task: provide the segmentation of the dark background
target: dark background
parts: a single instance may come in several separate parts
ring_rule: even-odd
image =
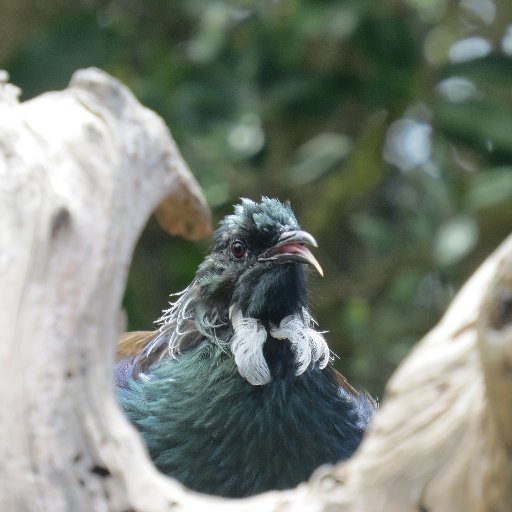
[[[461,284],[510,231],[512,208],[512,4],[509,0],[350,0],[291,0],[229,1],[225,0],[69,1],[2,0],[0,22],[0,68],[7,69],[26,99],[47,90],[65,88],[74,70],[93,65],[104,69],[126,83],[139,99],[166,120],[185,158],[203,188],[217,222],[241,196],[259,199],[263,194],[290,200],[302,225],[316,237],[320,247],[315,252],[325,271],[325,279],[311,275],[311,305],[321,329],[329,330],[328,341],[340,358],[335,364],[357,385],[381,396],[385,381],[413,344],[435,324]],[[130,329],[149,329],[167,303],[169,294],[187,286],[207,248],[207,242],[192,243],[170,238],[151,219],[137,246],[125,297]]]

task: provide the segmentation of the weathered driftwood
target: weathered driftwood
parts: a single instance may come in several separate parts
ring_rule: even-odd
[[[512,238],[510,236],[495,253],[488,258],[458,294],[442,320],[416,347],[393,376],[387,387],[384,405],[375,419],[371,432],[358,454],[344,469],[345,480],[344,497],[350,505],[349,511],[432,511],[441,512],[512,511]]]
[[[209,218],[203,198],[160,118],[141,106],[120,83],[98,70],[78,71],[68,89],[19,104],[16,89],[0,79],[0,333],[0,511],[137,511],[141,512],[188,511],[405,511],[512,511],[512,238],[508,239],[484,264],[462,290],[438,326],[417,347],[394,375],[371,431],[356,456],[345,465],[320,470],[310,481],[291,491],[270,493],[242,501],[229,501],[196,495],[154,471],[140,440],[121,414],[115,399],[111,376],[115,342],[122,328],[120,302],[133,248],[149,215],[157,206],[162,225],[173,233],[195,238],[209,231]]]

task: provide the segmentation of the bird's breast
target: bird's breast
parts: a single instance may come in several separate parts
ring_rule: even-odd
[[[318,466],[348,457],[360,442],[362,431],[354,398],[339,390],[329,371],[312,368],[300,376],[294,375],[290,347],[281,340],[269,339],[264,351],[274,378],[268,385],[254,386],[241,377],[230,354],[207,342],[184,354],[177,360],[167,360],[153,366],[147,380],[131,382],[127,389],[122,391],[120,400],[128,416],[144,437],[154,462],[161,471],[176,478],[192,489],[221,496],[242,497],[272,489],[281,489],[291,487],[308,478]]]

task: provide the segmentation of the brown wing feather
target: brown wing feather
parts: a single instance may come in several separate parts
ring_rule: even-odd
[[[354,396],[358,396],[359,392],[349,383],[345,376],[344,376],[339,372],[330,366],[327,370],[331,371],[334,378],[339,387],[343,389],[348,393]]]
[[[117,350],[117,361],[130,361],[135,364],[136,371],[144,371],[156,361],[158,361],[168,350],[168,346],[164,339],[157,345],[151,349],[151,354],[142,354],[147,346],[157,337],[162,335],[162,331],[134,331],[123,334],[118,343]]]
[[[336,370],[330,366],[330,370],[334,378],[339,387],[343,389],[348,393],[356,397],[366,399],[366,401],[374,411],[378,409],[379,405],[378,400],[373,397],[367,392],[363,390],[360,391],[353,387],[343,375]]]
[[[120,339],[117,346],[117,358],[130,357],[140,354],[148,342],[155,336],[156,332],[154,331],[135,331],[129,332],[123,334]]]

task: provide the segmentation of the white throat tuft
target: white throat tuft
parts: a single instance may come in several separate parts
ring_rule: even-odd
[[[330,351],[322,333],[315,331],[311,326],[311,318],[307,310],[303,309],[303,317],[296,315],[291,315],[286,317],[281,320],[279,327],[275,326],[271,328],[271,335],[277,339],[289,339],[297,367],[295,374],[300,375],[306,371],[312,364],[318,363],[321,369],[325,368],[329,361],[330,355]]]
[[[233,339],[230,346],[240,375],[246,379],[251,385],[263,385],[269,383],[271,380],[270,370],[263,354],[263,347],[268,334],[259,320],[250,318],[244,318],[240,310],[232,307],[229,312],[231,321],[234,331]]]
[[[251,318],[244,318],[240,310],[232,306],[229,311],[229,315],[234,331],[233,339],[230,346],[240,375],[253,385],[264,385],[271,381],[270,370],[263,354],[263,346],[266,341],[268,333],[259,320]],[[312,365],[318,363],[320,369],[327,367],[330,356],[330,351],[322,334],[311,327],[312,321],[308,311],[304,309],[302,315],[291,315],[283,318],[278,326],[272,326],[269,333],[276,339],[286,339],[290,341],[296,367],[295,375],[301,375]]]

